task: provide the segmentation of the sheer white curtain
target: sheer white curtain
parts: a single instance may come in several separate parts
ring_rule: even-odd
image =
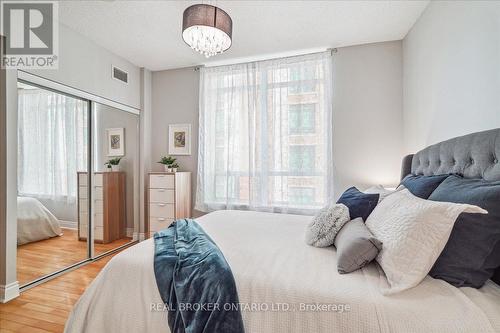
[[[18,193],[22,195],[71,203],[76,202],[77,188],[77,172],[87,170],[87,122],[88,116],[87,103],[81,100],[46,90],[38,89],[18,89]]]
[[[311,214],[333,198],[332,123],[332,61],[330,52],[227,66],[201,68],[200,91],[199,145],[196,209],[203,211],[222,209],[246,209],[251,210]]]

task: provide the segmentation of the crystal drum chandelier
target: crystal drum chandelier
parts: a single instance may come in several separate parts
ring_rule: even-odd
[[[206,4],[197,4],[189,7],[183,12],[183,31],[182,36],[184,41],[194,50],[202,54],[207,58],[223,52],[230,48],[232,41],[232,19],[225,11],[215,6]]]

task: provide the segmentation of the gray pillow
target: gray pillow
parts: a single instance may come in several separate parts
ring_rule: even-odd
[[[332,245],[336,235],[343,226],[350,220],[349,209],[344,204],[331,204],[321,209],[313,219],[306,229],[306,244],[318,247],[327,247]]]
[[[334,243],[337,249],[337,264],[338,272],[342,274],[352,272],[361,268],[375,259],[382,248],[382,243],[372,235],[361,218],[357,218],[344,225],[335,238]]]

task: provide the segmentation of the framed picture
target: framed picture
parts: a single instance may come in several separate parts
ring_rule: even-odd
[[[173,124],[169,126],[169,155],[191,155],[191,124]]]
[[[125,154],[125,147],[124,128],[112,128],[105,130],[107,131],[108,143],[108,156],[112,157],[113,156],[124,156]]]

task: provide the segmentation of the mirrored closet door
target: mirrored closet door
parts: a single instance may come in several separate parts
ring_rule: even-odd
[[[22,288],[43,280],[73,266],[84,263],[138,240],[139,219],[139,115],[64,92],[67,87],[55,84],[59,89],[34,83],[20,79],[18,83],[18,218],[17,277]],[[111,106],[118,104],[108,101]]]
[[[126,244],[137,238],[139,219],[139,116],[122,110],[98,103],[92,103],[92,113],[93,163],[92,174],[94,186],[92,190],[94,227],[93,237],[94,241],[94,255],[96,256]],[[81,229],[85,230],[84,224]]]
[[[78,240],[78,219],[82,212],[90,208],[81,204],[78,200],[78,182],[88,181],[76,175],[87,173],[89,162],[89,129],[90,103],[86,100],[22,81],[18,81],[18,164],[17,277],[21,286],[88,259],[90,250],[87,242]]]

